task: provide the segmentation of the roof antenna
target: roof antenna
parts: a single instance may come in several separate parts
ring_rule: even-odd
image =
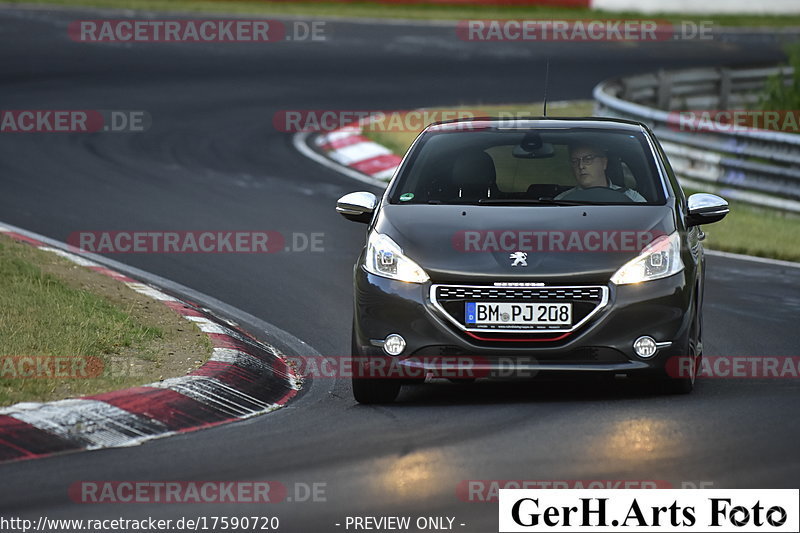
[[[543,116],[547,118],[547,92],[549,81],[550,59],[548,56],[546,64],[545,83],[544,91],[543,110]]]

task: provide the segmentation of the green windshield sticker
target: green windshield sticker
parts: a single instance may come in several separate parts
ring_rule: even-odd
[[[409,201],[413,199],[414,198],[414,194],[412,193],[404,193],[404,194],[400,196],[400,201]]]

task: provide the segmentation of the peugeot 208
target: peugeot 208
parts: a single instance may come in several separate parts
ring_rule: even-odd
[[[428,376],[470,378],[521,376],[553,371],[639,376],[670,392],[691,392],[701,355],[704,260],[700,225],[719,221],[729,212],[726,200],[710,194],[695,194],[686,198],[658,141],[644,124],[610,119],[546,119],[475,119],[432,124],[417,137],[381,198],[365,191],[348,194],[338,201],[336,210],[348,219],[368,224],[366,242],[354,268],[354,311],[352,346],[356,369],[352,383],[355,400],[364,403],[392,402],[403,384],[423,380]]]

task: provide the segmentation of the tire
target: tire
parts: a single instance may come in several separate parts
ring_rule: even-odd
[[[388,404],[394,402],[400,390],[401,385],[392,380],[386,379],[370,379],[353,377],[352,382],[353,394],[356,401],[362,404]]]
[[[683,395],[691,393],[694,388],[694,372],[692,377],[682,378],[662,377],[660,385],[663,393],[669,395]]]
[[[693,359],[694,363],[691,368],[691,375],[687,377],[676,378],[668,376],[661,377],[660,385],[664,394],[677,395],[682,395],[691,393],[694,389],[695,380],[700,369],[700,365],[702,357],[702,345],[699,322],[701,318],[697,315],[690,331],[688,340],[686,353]]]
[[[355,377],[359,373],[354,364],[352,383],[352,389],[354,398],[358,403],[365,404],[386,404],[394,402],[400,391],[401,387],[401,383],[396,379],[386,378],[372,379]],[[362,353],[358,346],[354,326],[351,338],[351,352],[353,357],[363,357]]]

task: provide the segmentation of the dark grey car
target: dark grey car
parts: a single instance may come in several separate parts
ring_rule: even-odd
[[[416,139],[381,199],[367,192],[352,193],[338,200],[337,211],[347,218],[368,224],[366,244],[356,264],[352,350],[361,370],[353,379],[354,396],[360,403],[393,402],[403,384],[422,380],[428,375],[468,379],[550,372],[581,372],[644,377],[673,392],[691,392],[702,351],[702,314],[704,265],[701,224],[715,222],[729,213],[725,200],[703,193],[686,198],[653,134],[642,124],[618,120],[589,118],[524,120],[482,119],[432,124]]]

